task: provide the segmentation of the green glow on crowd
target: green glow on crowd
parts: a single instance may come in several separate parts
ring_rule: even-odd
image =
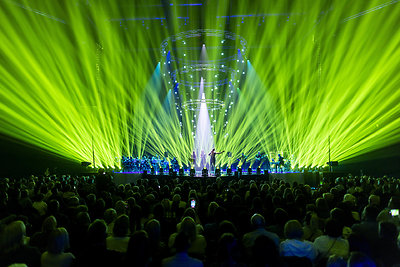
[[[180,32],[198,29],[223,29],[241,36],[247,41],[245,69],[233,63],[229,67],[246,71],[236,89],[220,88],[233,93],[218,96],[230,109],[226,116],[224,109],[211,112],[216,150],[232,151],[234,161],[243,152],[251,158],[259,151],[268,153],[271,158],[281,153],[299,166],[322,166],[328,161],[328,139],[331,144],[331,160],[343,161],[397,143],[400,137],[400,34],[398,23],[400,4],[381,0],[335,1],[239,1],[234,3],[224,0],[191,7],[175,5],[160,7],[158,1],[57,1],[29,1],[5,0],[0,3],[0,132],[66,158],[78,161],[93,161],[93,153],[97,166],[120,167],[119,157],[152,154],[162,155],[166,150],[181,163],[188,163],[194,145],[192,113],[184,111],[181,128],[170,78],[162,76],[164,70],[160,46],[165,39]],[[198,43],[207,45],[207,57],[214,60],[226,56],[219,39],[208,37]],[[228,163],[227,154],[218,156],[218,164]],[[207,82],[215,79],[212,72],[203,74]],[[191,60],[199,57],[199,51],[184,56]],[[197,96],[190,92],[182,97],[185,101]],[[241,45],[238,41],[231,43],[233,52]],[[176,57],[180,53],[177,49],[171,51]],[[208,87],[206,95],[215,96]],[[190,79],[185,75],[180,75],[178,79]],[[174,69],[183,67],[172,62]]]

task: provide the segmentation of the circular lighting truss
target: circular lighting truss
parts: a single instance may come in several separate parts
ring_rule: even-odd
[[[194,38],[207,37],[213,37],[221,39],[222,44],[226,40],[234,41],[236,43],[237,40],[239,40],[240,46],[239,50],[240,50],[243,57],[245,57],[247,50],[247,43],[245,39],[239,35],[232,32],[228,31],[213,29],[195,29],[197,30],[192,30],[176,34],[165,39],[161,44],[161,54],[166,60],[167,53],[170,49],[168,48],[176,47],[176,43],[181,43],[185,44],[189,40]],[[214,61],[209,60],[209,62],[223,62],[228,60],[232,60],[236,58],[235,56],[230,56],[218,59]],[[178,58],[173,59],[179,61],[184,61],[190,63],[190,60]],[[198,61],[193,61],[194,63]]]
[[[190,78],[190,77],[197,76],[196,73],[206,71],[207,73],[211,73],[211,77],[213,74],[215,78],[211,82],[207,81],[203,82],[204,87],[217,87],[229,84],[230,81],[234,86],[236,83],[237,77],[241,75],[241,73],[238,73],[235,69],[221,65],[217,66],[213,64],[193,64],[195,65],[185,66],[174,71],[170,73],[171,80],[177,80],[177,76]],[[189,87],[199,87],[200,83],[197,81],[188,79],[184,80],[179,78],[179,85]]]
[[[225,106],[224,102],[220,100],[216,99],[194,99],[196,100],[191,100],[187,101],[182,104],[183,109],[193,111],[198,111],[201,109],[201,105],[204,104],[206,104],[207,108],[209,111],[213,111],[221,109]]]

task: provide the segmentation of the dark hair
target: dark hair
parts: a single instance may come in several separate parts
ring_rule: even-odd
[[[325,232],[328,236],[336,238],[340,237],[342,234],[342,228],[341,226],[342,224],[336,220],[330,218],[326,221],[325,228]]]
[[[285,236],[289,239],[301,239],[303,236],[303,232],[302,227],[299,221],[295,220],[290,220],[285,224],[284,228],[284,232]]]
[[[69,248],[69,236],[67,230],[64,228],[57,228],[50,234],[48,242],[48,245],[47,249],[49,253],[54,254],[59,254],[64,252],[64,250]]]
[[[141,230],[134,232],[134,233],[130,239],[128,245],[126,256],[126,265],[139,266],[147,266],[147,264],[149,260],[150,254],[149,245],[149,241],[147,233],[143,230]]]
[[[376,221],[376,219],[379,213],[379,209],[375,206],[371,205],[369,205],[365,207],[363,212],[363,216],[365,220],[374,221]]]
[[[175,239],[174,246],[178,252],[186,251],[189,247],[190,246],[189,237],[183,232],[181,232],[177,234]]]
[[[107,233],[106,235],[107,227],[104,221],[104,220],[97,219],[92,223],[90,224],[88,230],[87,235],[88,239],[91,244],[101,243],[105,244]]]
[[[266,236],[261,235],[256,239],[252,248],[253,258],[253,260],[256,266],[282,266],[280,260],[278,247],[277,246],[273,240]]]
[[[232,233],[223,233],[219,239],[218,244],[218,254],[217,252],[218,257],[222,260],[226,260],[234,253],[232,252],[238,253],[235,251],[238,247],[237,240]]]
[[[129,218],[127,215],[123,214],[119,216],[118,216],[114,223],[113,234],[116,237],[124,237],[128,234],[129,226]]]
[[[380,237],[387,241],[396,243],[398,235],[398,233],[399,233],[395,224],[391,222],[380,222],[379,225],[379,233]]]

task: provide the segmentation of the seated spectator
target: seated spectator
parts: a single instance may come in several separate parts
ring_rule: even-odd
[[[90,224],[86,238],[86,245],[83,249],[82,253],[81,258],[78,264],[80,266],[117,266],[121,265],[121,254],[117,253],[118,252],[108,250],[106,246],[107,229],[106,225],[104,221],[97,218],[93,223]]]
[[[134,233],[130,239],[128,245],[127,251],[124,262],[125,266],[129,266],[144,267],[151,265],[151,258],[150,256],[151,250],[147,233],[143,230],[139,230]],[[160,266],[156,264],[151,266]]]
[[[287,239],[281,242],[280,247],[280,252],[282,256],[287,257],[293,257],[291,256],[300,257],[305,257],[312,261],[314,261],[316,257],[316,251],[314,247],[313,243],[303,240],[303,232],[302,227],[299,221],[295,220],[290,220],[285,224],[284,231],[285,235]]]
[[[127,250],[128,245],[130,237],[128,236],[129,230],[129,218],[126,214],[121,214],[115,221],[113,229],[113,235],[109,237],[108,236],[106,241],[107,245],[107,249],[119,252],[125,253]]]
[[[289,220],[289,215],[286,210],[285,210],[281,208],[276,208],[274,211],[274,220],[275,224],[271,225],[266,228],[267,230],[274,233],[278,235],[280,239],[284,239],[284,227],[285,223]]]
[[[400,250],[397,244],[397,240],[399,233],[396,227],[397,226],[390,222],[379,222],[379,238],[378,243],[376,247],[376,256],[379,262],[385,266],[389,266],[400,265]]]
[[[157,219],[152,219],[145,224],[145,230],[148,236],[149,242],[149,248],[153,266],[158,266],[161,264],[161,260],[165,257],[167,256],[167,248],[165,244],[161,240],[161,232],[160,223]]]
[[[40,252],[44,252],[47,248],[49,237],[53,230],[54,231],[57,227],[57,222],[55,217],[53,216],[49,216],[43,221],[42,226],[42,231],[40,232],[36,232],[30,239],[29,245],[39,248]]]
[[[352,225],[352,233],[349,239],[350,244],[355,250],[363,252],[367,254],[367,255],[371,255],[374,250],[377,243],[379,237],[378,234],[378,223],[376,220],[378,213],[378,209],[374,206],[366,206],[362,213],[362,220],[360,223]]]
[[[2,239],[0,243],[3,247],[0,247],[0,266],[8,266],[14,263],[23,263],[31,267],[40,266],[40,251],[36,248],[25,244],[26,234],[26,228],[24,222],[20,221],[15,221],[7,225],[3,231],[0,238]]]
[[[218,257],[217,262],[215,262],[216,266],[242,266],[237,262],[240,258],[240,251],[238,243],[236,238],[231,233],[227,233],[222,235],[219,239],[217,249],[217,253]]]
[[[323,234],[323,233],[319,228],[319,219],[316,213],[311,211],[308,211],[305,216],[303,230],[304,234],[303,238],[309,241],[314,242],[315,239]]]
[[[41,215],[39,216],[44,216],[46,214],[47,210],[47,203],[43,200],[44,196],[43,194],[39,193],[38,193],[35,198],[35,200],[32,205],[38,212]]]
[[[256,267],[261,266],[277,267],[283,264],[280,258],[278,249],[274,241],[268,237],[261,235],[256,239],[252,248],[252,266]]]
[[[325,234],[315,239],[314,246],[317,250],[318,258],[322,259],[323,258],[328,259],[332,255],[336,255],[347,259],[349,252],[349,244],[347,240],[341,238],[342,232],[341,224],[333,219],[328,219],[325,226]]]
[[[182,231],[177,234],[174,239],[174,247],[176,251],[176,253],[174,256],[167,258],[162,261],[162,266],[165,267],[201,267],[204,265],[203,264],[200,260],[193,258],[188,255],[188,250],[190,246],[190,237],[186,235],[186,233]]]
[[[111,236],[113,232],[114,222],[117,217],[117,213],[115,209],[111,208],[108,208],[104,213],[104,219],[107,225],[107,235],[110,236]]]
[[[172,234],[169,239],[168,243],[168,247],[173,249],[173,245],[175,241],[175,239],[178,234],[179,233],[183,232],[189,239],[189,244],[188,253],[193,256],[201,258],[204,256],[206,247],[207,245],[206,240],[203,235],[198,234],[196,224],[194,220],[190,217],[184,217],[181,222],[177,225],[177,232]]]
[[[73,254],[64,251],[69,248],[69,239],[67,230],[64,228],[56,228],[51,234],[49,238],[48,247],[47,251],[44,252],[41,257],[41,267],[52,267],[54,266],[67,267],[71,266],[75,258]]]

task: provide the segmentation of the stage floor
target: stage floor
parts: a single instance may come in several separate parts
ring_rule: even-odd
[[[234,171],[229,177],[225,171],[221,171],[221,178],[224,179],[258,179],[256,178],[265,179],[270,181],[277,180],[275,179],[290,183],[296,182],[300,184],[307,184],[313,187],[318,185],[321,178],[323,177],[317,172],[296,172],[274,173],[266,173],[262,172],[258,176],[255,170],[250,173],[246,172],[242,172],[242,175]],[[155,179],[161,179],[170,177],[167,172],[162,175],[157,173],[153,175],[149,174],[145,174],[137,172],[114,172],[113,175],[115,184],[125,184],[132,183],[136,184],[137,180],[142,178]],[[178,174],[174,174],[173,177],[181,177],[197,179],[203,179],[201,172],[196,172],[196,175],[194,177],[190,177],[189,172],[185,172],[183,176],[181,176]],[[209,173],[208,177],[212,177],[216,178],[215,173]]]

